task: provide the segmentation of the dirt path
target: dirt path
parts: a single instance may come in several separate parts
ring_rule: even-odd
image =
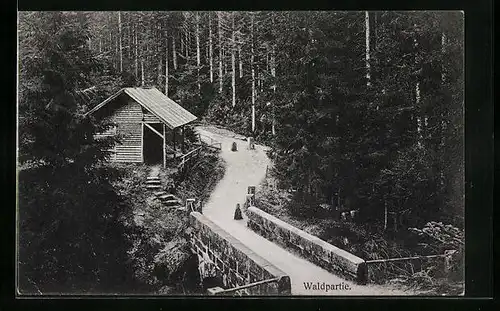
[[[159,165],[152,165],[148,177],[158,177],[160,172],[161,166]]]
[[[270,162],[265,152],[267,147],[255,145],[255,150],[248,150],[246,141],[241,140],[242,137],[226,130],[222,130],[212,126],[197,126],[196,131],[202,135],[202,139],[213,139],[222,143],[221,157],[225,160],[227,166],[225,174],[212,193],[208,202],[203,208],[203,214],[236,238],[257,254],[264,258],[288,274],[291,279],[293,295],[405,295],[412,294],[384,286],[366,285],[362,286],[345,280],[317,266],[306,260],[291,253],[274,243],[267,240],[246,227],[246,219],[240,220],[233,220],[236,203],[244,204],[248,186],[253,185],[258,186],[265,177],[266,167]],[[333,284],[343,283],[348,285],[351,290],[334,290],[330,291],[305,289],[305,282]],[[235,141],[238,146],[238,151],[232,153],[231,144]]]

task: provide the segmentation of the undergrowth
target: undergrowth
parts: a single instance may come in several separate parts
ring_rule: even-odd
[[[128,252],[129,259],[134,269],[133,274],[139,285],[129,291],[135,293],[179,294],[188,295],[201,293],[200,281],[197,266],[197,258],[189,250],[187,238],[185,232],[188,226],[188,214],[175,208],[166,208],[155,198],[151,192],[145,189],[145,181],[152,167],[142,164],[113,164],[122,173],[124,177],[114,185],[127,199],[127,205],[132,206],[131,213],[126,214],[122,219],[127,228],[127,239],[131,241],[132,247]],[[215,153],[202,154],[197,163],[187,171],[185,176],[179,173],[176,168],[160,169],[161,184],[183,200],[193,197],[205,200],[224,172],[224,166]]]

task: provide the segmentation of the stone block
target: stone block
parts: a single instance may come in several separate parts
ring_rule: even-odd
[[[255,149],[254,141],[253,137],[248,137],[247,139],[248,145],[248,149],[253,150]]]
[[[289,276],[283,276],[279,279],[278,284],[278,294],[281,295],[291,295],[291,281]]]
[[[254,186],[248,186],[248,194],[255,194],[256,192],[256,187]]]
[[[215,287],[211,288],[208,288],[207,290],[207,294],[213,296],[219,295],[223,293],[224,291],[224,289],[220,287]]]

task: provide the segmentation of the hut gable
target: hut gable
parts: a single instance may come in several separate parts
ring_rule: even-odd
[[[119,106],[114,111],[110,116],[112,121],[118,123],[138,123],[142,122],[143,117],[143,113],[142,108],[139,104],[130,100],[123,103]]]

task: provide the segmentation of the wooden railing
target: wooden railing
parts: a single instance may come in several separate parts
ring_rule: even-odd
[[[450,257],[452,253],[450,254],[441,254],[435,255],[419,256],[405,257],[393,258],[383,259],[369,260],[365,260],[366,264],[384,263],[389,262],[399,262],[404,261],[421,260],[439,258],[446,258]]]
[[[204,135],[198,133],[198,138],[200,145],[204,145],[207,147],[219,150],[221,150],[221,143],[215,140],[211,137]],[[202,141],[202,137],[206,138],[210,140],[210,143]]]
[[[209,294],[219,296],[228,295],[233,294],[231,295],[236,295],[237,292],[251,288],[257,286],[270,283],[278,282],[281,279],[278,277],[270,279],[264,280],[263,280],[248,284],[243,285],[228,289],[226,289],[216,288],[219,290],[213,290],[209,291]]]
[[[198,147],[192,150],[187,153],[180,156],[180,162],[177,167],[182,170],[185,168],[188,163],[189,162],[194,158],[199,156],[204,148],[210,148],[218,150],[221,150],[221,143],[215,140],[208,136],[200,134],[196,134],[198,135],[199,143],[193,145],[198,146]],[[204,142],[203,142],[201,138],[202,136],[210,139],[210,143]]]
[[[184,169],[186,164],[194,158],[199,156],[203,148],[203,146],[201,146],[185,154],[180,157],[180,163],[178,164],[178,168],[182,170]]]
[[[436,262],[444,261],[442,266],[443,272],[447,273],[451,267],[452,261],[452,257],[458,252],[455,250],[449,250],[442,254],[421,256],[401,257],[381,259],[369,260],[365,261],[368,271],[368,278],[371,283],[375,278],[387,278],[386,273],[392,273],[393,268],[397,268],[397,270],[402,270],[409,272],[414,273],[415,269],[414,264],[418,263],[422,264],[424,261],[435,260],[439,260]],[[398,268],[394,265],[398,264],[403,264],[405,268]]]

